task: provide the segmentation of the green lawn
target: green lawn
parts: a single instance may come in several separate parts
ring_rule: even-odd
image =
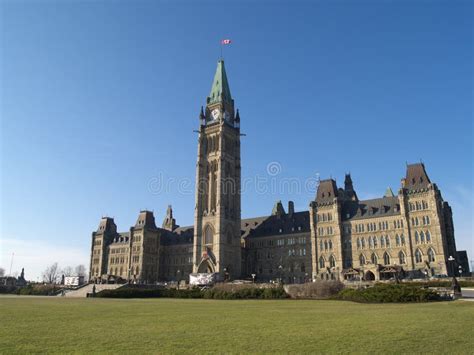
[[[231,352],[237,353],[248,352],[307,352],[439,353],[473,354],[474,348],[474,302],[451,302],[416,304],[361,304],[338,301],[253,300],[239,301],[169,299],[73,299],[50,297],[0,297],[0,353],[49,352],[63,353],[68,352],[133,352],[137,353],[180,352],[214,353]]]

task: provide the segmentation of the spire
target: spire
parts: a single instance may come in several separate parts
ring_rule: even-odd
[[[224,102],[232,103],[232,99],[225,69],[224,62],[221,58],[217,63],[217,67],[209,96],[207,100],[208,104]]]
[[[394,194],[391,188],[389,187],[388,186],[385,192],[384,197],[394,197]]]
[[[345,190],[348,191],[353,191],[353,184],[350,173],[346,174],[345,175],[345,183],[344,181],[345,186]]]
[[[162,224],[162,228],[170,231],[174,231],[178,226],[176,225],[176,221],[173,217],[173,213],[172,206],[170,205],[168,205],[166,216]]]

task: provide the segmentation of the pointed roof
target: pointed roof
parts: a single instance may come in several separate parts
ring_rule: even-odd
[[[229,86],[224,64],[224,62],[222,59],[217,62],[217,67],[211,89],[207,102],[208,104],[222,102],[226,102],[231,103],[232,99]]]
[[[384,197],[394,197],[394,194],[391,188],[389,187],[388,186],[385,192]]]
[[[410,190],[414,190],[422,188],[426,188],[431,182],[426,172],[425,167],[423,163],[416,163],[414,164],[408,164],[407,167],[406,176],[404,182],[403,187],[410,189]]]

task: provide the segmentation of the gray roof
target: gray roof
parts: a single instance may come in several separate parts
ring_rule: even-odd
[[[342,220],[348,220],[372,218],[387,216],[398,215],[400,214],[400,204],[397,196],[388,197],[384,195],[384,197],[375,199],[356,201],[344,201],[342,208]]]

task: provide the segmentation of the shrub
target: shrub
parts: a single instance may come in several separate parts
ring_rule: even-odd
[[[286,289],[289,295],[293,298],[303,298],[324,299],[328,298],[336,294],[344,288],[344,284],[339,281],[334,281],[316,280],[315,282],[305,283],[306,284],[287,285]]]
[[[57,294],[57,293],[61,288],[56,285],[52,285],[46,284],[48,285],[30,285],[32,284],[25,286],[18,289],[17,294],[22,295],[34,295],[51,296]]]
[[[97,297],[110,298],[202,298],[201,291],[197,288],[177,290],[179,289],[153,289],[133,288],[129,288],[126,287],[117,289],[109,290],[104,290],[96,294]]]
[[[18,291],[18,287],[14,286],[10,286],[0,285],[0,294],[16,294]]]
[[[424,302],[440,300],[441,298],[437,293],[431,290],[412,285],[392,284],[376,284],[372,287],[361,289],[344,289],[332,298],[336,299],[360,302],[373,303],[416,302]]]

